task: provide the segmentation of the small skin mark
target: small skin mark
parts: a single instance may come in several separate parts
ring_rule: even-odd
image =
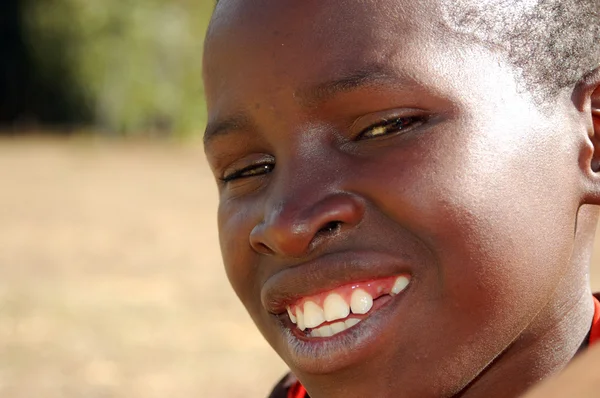
[[[256,109],[254,110],[259,110],[261,108],[261,104],[259,103],[255,103],[254,108]]]

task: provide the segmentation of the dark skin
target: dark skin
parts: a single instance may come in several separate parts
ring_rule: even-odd
[[[504,57],[478,45],[446,34],[435,1],[426,6],[406,1],[320,2],[226,0],[218,7],[206,42],[204,71],[209,118],[204,148],[220,188],[219,233],[225,267],[232,286],[266,339],[304,384],[312,397],[516,397],[541,379],[565,367],[585,342],[593,312],[587,271],[597,218],[596,208],[585,204],[600,204],[596,132],[600,132],[599,89],[593,76],[540,105],[533,94],[520,88],[515,70]],[[349,332],[318,344],[293,332],[283,306],[288,302],[344,284],[407,272],[412,278],[408,289]]]

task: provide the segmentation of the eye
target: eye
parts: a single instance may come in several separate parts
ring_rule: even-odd
[[[276,165],[271,161],[268,162],[263,162],[254,164],[244,167],[240,169],[234,170],[224,175],[221,179],[225,183],[241,179],[263,175],[272,172]]]
[[[424,117],[401,117],[382,121],[361,131],[357,138],[358,140],[365,139],[374,138],[396,133],[403,131],[407,131],[419,126],[424,123]]]

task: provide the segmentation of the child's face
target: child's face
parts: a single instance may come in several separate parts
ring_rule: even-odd
[[[413,1],[225,1],[218,11],[207,45],[205,75],[209,117],[206,152],[216,177],[231,179],[220,183],[219,231],[225,267],[231,284],[266,339],[315,396],[395,396],[399,391],[425,397],[455,393],[474,380],[501,352],[510,352],[511,343],[524,336],[559,284],[572,252],[579,193],[578,142],[564,130],[578,128],[560,101],[551,114],[539,111],[504,59],[472,43],[456,39],[440,28],[439,10]],[[308,336],[291,322],[285,308],[319,293],[347,289],[349,284],[371,282],[389,294],[389,286],[380,278],[407,275],[411,284],[397,296],[383,294],[360,324],[328,338]]]

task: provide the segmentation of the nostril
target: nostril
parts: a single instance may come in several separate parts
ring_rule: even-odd
[[[324,233],[329,234],[337,231],[341,228],[342,222],[338,221],[334,221],[328,223],[317,232],[320,233]]]
[[[273,250],[265,244],[263,243],[257,243],[255,246],[255,250],[260,253],[265,254],[273,254]]]

